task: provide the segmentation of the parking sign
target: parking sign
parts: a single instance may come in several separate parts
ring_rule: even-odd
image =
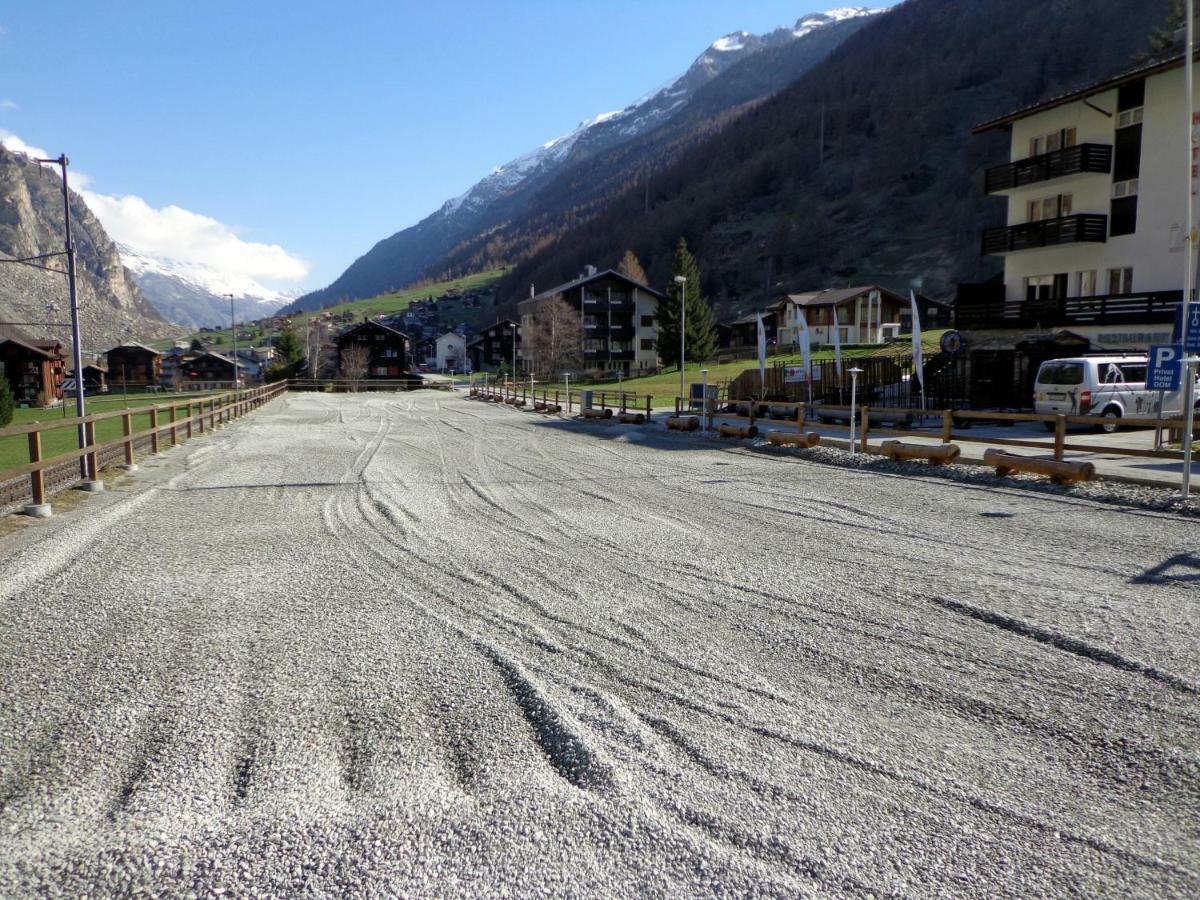
[[[1149,369],[1147,379],[1147,388],[1151,390],[1159,390],[1171,392],[1180,390],[1183,350],[1180,344],[1169,344],[1167,345],[1151,345],[1149,353]]]

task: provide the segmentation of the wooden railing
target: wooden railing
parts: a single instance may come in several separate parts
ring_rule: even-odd
[[[539,405],[560,407],[563,412],[571,413],[583,409],[587,393],[592,394],[592,406],[601,410],[613,409],[616,414],[634,411],[644,413],[646,421],[651,421],[653,410],[653,396],[629,391],[619,391],[588,389],[548,389],[538,390],[536,384],[532,390],[527,384],[510,383],[489,386],[476,385],[470,389],[469,396],[479,399],[500,402],[520,408],[529,408],[540,412]]]
[[[0,428],[0,439],[25,435],[27,439],[28,463],[0,472],[0,485],[7,485],[18,479],[28,477],[28,498],[35,507],[44,506],[50,487],[60,487],[80,481],[97,481],[102,464],[120,458],[125,466],[134,466],[136,449],[148,448],[150,453],[159,453],[165,441],[170,446],[228,423],[263,405],[288,390],[288,383],[282,383],[176,401]],[[82,446],[47,457],[43,450],[43,436],[46,432],[81,428],[83,432]],[[121,437],[106,441],[97,441],[97,423],[117,419],[121,422]],[[134,430],[134,420],[148,417],[149,428]],[[6,501],[11,505],[19,499],[10,491]]]

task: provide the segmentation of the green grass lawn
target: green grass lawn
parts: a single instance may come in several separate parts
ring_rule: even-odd
[[[86,411],[90,414],[200,399],[210,396],[215,392],[198,392],[180,394],[138,393],[92,397],[87,398]],[[29,463],[27,435],[12,435],[0,438],[0,479],[5,471]],[[74,426],[66,426],[42,431],[42,458],[55,456],[77,448],[76,430]],[[68,398],[64,408],[46,409],[16,409],[11,425],[22,425],[37,422],[50,423],[75,416],[75,400]],[[123,435],[121,417],[96,422],[96,440],[102,443],[119,438]],[[150,428],[150,417],[148,412],[132,416],[132,425],[135,432]],[[168,414],[164,412],[159,415],[160,425],[168,422]],[[185,416],[186,412],[180,411],[179,416]]]
[[[336,314],[351,312],[359,321],[365,316],[381,314],[393,314],[403,311],[413,302],[430,296],[437,297],[454,288],[464,293],[483,290],[504,274],[504,268],[447,281],[381,294],[371,298],[344,303],[323,310],[298,313],[287,317],[301,335],[306,327],[307,320],[317,313],[330,312]],[[169,349],[177,339],[189,341],[195,338],[204,338],[217,342],[215,350],[232,350],[231,329],[226,329],[210,332],[198,332],[171,339],[160,340],[149,345],[159,350]],[[256,345],[265,344],[265,338],[278,332],[268,331],[257,336],[250,342]]]
[[[608,391],[624,390],[653,396],[656,402],[669,403],[679,392],[679,367],[667,367],[660,374],[625,380],[619,385],[615,382],[571,382],[572,389],[577,387]],[[745,371],[758,368],[755,358],[719,365],[687,364],[684,374],[685,386],[701,382],[700,368],[708,368],[708,379],[710,384],[732,380]],[[844,350],[842,356],[844,361],[880,355],[910,354],[911,338],[903,335],[898,342],[884,347],[850,349]],[[922,350],[928,355],[937,351],[943,330],[922,333]],[[768,356],[768,366],[781,365],[802,365],[801,354]],[[832,349],[823,350],[812,353],[813,362],[829,361],[835,357]],[[563,384],[545,386],[550,390],[561,389]]]

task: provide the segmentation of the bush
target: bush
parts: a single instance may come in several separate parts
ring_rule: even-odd
[[[7,380],[2,376],[0,376],[0,427],[4,427],[11,423],[14,416],[15,406],[15,398]]]

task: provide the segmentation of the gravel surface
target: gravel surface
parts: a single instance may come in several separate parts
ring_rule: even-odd
[[[236,424],[148,462],[135,480],[64,515],[29,526],[0,545],[0,896],[157,894],[494,895],[1014,895],[1195,896],[1200,890],[1200,596],[1196,519],[1071,496],[854,469],[651,430],[544,418],[441,393],[288,396]]]

